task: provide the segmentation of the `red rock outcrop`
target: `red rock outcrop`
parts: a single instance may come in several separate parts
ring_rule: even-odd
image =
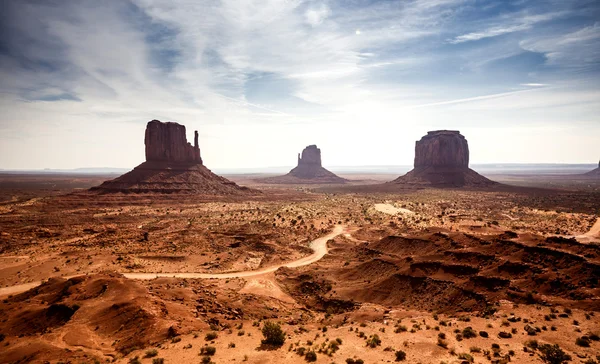
[[[420,140],[416,142],[415,151],[414,169],[404,175],[391,182],[401,184],[447,186],[488,186],[496,183],[480,175],[468,167],[469,161],[469,152],[467,140],[461,135],[459,131],[440,130],[438,131],[431,131]]]
[[[179,162],[202,163],[198,141],[198,132],[195,130],[194,146],[187,142],[185,126],[172,122],[168,122],[164,123],[157,120],[151,120],[147,125],[145,135],[145,149],[146,161],[164,161]]]
[[[171,122],[164,123],[157,120],[153,120],[147,123],[145,135],[145,141],[146,161],[127,173],[113,180],[108,181],[90,190],[107,193],[113,192],[134,193],[143,193],[147,192],[160,193],[190,193],[199,194],[222,195],[254,193],[259,192],[245,187],[239,186],[233,182],[215,174],[203,165],[198,144],[198,132],[195,131],[194,146],[187,142],[185,126]]]
[[[321,183],[344,183],[348,181],[340,177],[322,167],[321,158],[321,150],[315,145],[308,145],[298,156],[297,166],[294,168],[287,174],[283,176],[272,177],[259,180],[261,182],[270,183],[293,184],[301,184],[312,183],[316,184]]]
[[[441,130],[439,131],[431,131],[419,141],[416,142],[414,168],[434,166],[435,167],[468,167],[469,161],[469,152],[467,140],[457,131]]]

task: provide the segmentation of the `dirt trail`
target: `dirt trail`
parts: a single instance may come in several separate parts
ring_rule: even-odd
[[[599,216],[594,224],[590,229],[589,231],[583,234],[577,236],[573,236],[577,239],[589,242],[600,242],[600,218]]]
[[[336,225],[332,232],[311,242],[309,246],[313,251],[313,254],[298,260],[269,267],[257,270],[215,274],[203,273],[130,273],[122,273],[126,278],[147,280],[162,277],[201,279],[217,279],[240,278],[253,277],[273,272],[282,267],[294,268],[311,264],[323,258],[328,253],[327,241],[345,232],[345,226],[340,225]],[[37,281],[24,284],[0,288],[0,296],[4,296],[24,292],[41,284],[43,282]],[[79,275],[65,276],[61,278],[69,279]]]
[[[345,227],[337,224],[332,232],[311,242],[309,247],[314,251],[311,255],[295,261],[257,270],[226,273],[211,274],[207,273],[123,273],[124,276],[131,279],[152,279],[160,277],[187,278],[214,279],[242,278],[251,277],[273,272],[282,267],[287,267],[291,268],[303,266],[311,264],[321,259],[328,252],[327,245],[327,241],[343,233]]]
[[[398,208],[394,206],[391,204],[385,204],[381,203],[379,204],[375,204],[374,207],[377,211],[388,214],[393,215],[400,213],[405,214],[410,214],[408,215],[414,214],[414,212],[410,210],[403,208]]]

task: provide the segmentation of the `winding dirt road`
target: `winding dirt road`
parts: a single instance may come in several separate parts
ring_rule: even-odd
[[[133,279],[148,280],[160,277],[184,278],[199,279],[217,279],[240,278],[253,277],[273,272],[282,267],[288,267],[290,268],[299,267],[311,264],[323,258],[328,253],[327,243],[329,240],[345,232],[345,226],[340,225],[336,225],[332,232],[311,242],[309,246],[313,251],[312,255],[294,261],[256,270],[214,274],[206,273],[181,273],[177,272],[169,273],[122,273],[126,278]],[[24,284],[0,288],[0,296],[20,293],[38,286],[43,282],[38,281]],[[69,279],[79,275],[65,276],[61,278]]]

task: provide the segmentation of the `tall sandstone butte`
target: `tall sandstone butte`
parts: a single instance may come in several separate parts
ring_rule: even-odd
[[[162,122],[154,119],[147,124],[144,138],[146,161],[136,167],[131,171],[113,180],[107,181],[91,190],[107,193],[113,192],[136,193],[144,192],[161,193],[186,193],[220,195],[225,195],[258,192],[239,185],[213,173],[203,165],[198,144],[198,132],[195,130],[194,143],[193,147],[187,140],[185,126],[172,122]]]
[[[322,167],[321,154],[321,150],[315,145],[309,145],[298,155],[297,166],[294,168],[286,175],[262,179],[261,182],[272,183],[292,184],[317,183],[344,183],[348,181],[338,176]]]
[[[414,168],[427,167],[463,167],[468,168],[469,160],[469,152],[467,140],[457,131],[439,130],[441,131],[431,131],[419,141],[416,142]]]
[[[414,169],[393,181],[392,183],[445,186],[488,186],[496,183],[480,175],[469,168],[469,151],[467,141],[459,131],[440,130],[429,132],[416,142],[415,149]]]
[[[198,144],[198,132],[195,130],[194,142],[194,146],[187,142],[185,126],[172,122],[168,122],[164,123],[157,120],[153,120],[147,123],[145,134],[145,151],[146,161],[163,161],[197,163],[203,164],[200,155],[200,150]]]

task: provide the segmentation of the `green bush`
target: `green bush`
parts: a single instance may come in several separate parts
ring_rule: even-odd
[[[213,355],[216,353],[216,348],[211,346],[205,346],[200,349],[200,355],[212,356]]]
[[[576,345],[583,347],[589,347],[590,345],[590,340],[587,336],[583,336],[582,337],[578,337],[575,341]]]
[[[261,343],[265,344],[277,346],[281,346],[284,344],[286,337],[279,324],[270,321],[266,321],[262,329],[262,333],[264,337]]]
[[[158,355],[158,351],[155,349],[150,349],[145,352],[145,358],[149,358],[154,357]]]
[[[207,341],[211,341],[217,338],[218,336],[219,335],[215,332],[210,332],[205,335],[205,340]]]
[[[376,333],[367,340],[367,346],[374,348],[380,345],[381,345],[381,341],[378,335]]]
[[[317,359],[317,354],[313,351],[308,351],[305,355],[305,357],[306,361],[311,362],[315,362]]]
[[[469,354],[465,353],[462,353],[458,355],[458,359],[465,360],[469,362],[470,363],[474,362],[474,361],[473,357]]]
[[[468,339],[477,337],[477,333],[471,328],[473,327],[466,327],[466,328],[462,330],[462,334],[463,338]]]
[[[406,358],[406,353],[404,351],[400,350],[399,350],[395,352],[396,360],[397,361],[404,361]]]
[[[539,346],[540,356],[541,360],[545,363],[552,364],[562,364],[567,362],[571,360],[571,356],[567,354],[560,348],[558,344],[552,345],[548,344],[544,344]]]

